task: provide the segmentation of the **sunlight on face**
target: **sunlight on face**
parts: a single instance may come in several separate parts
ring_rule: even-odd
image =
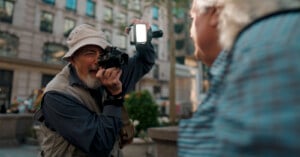
[[[195,52],[194,50],[194,55],[198,61],[199,60],[202,58],[202,53],[201,49],[198,44],[198,39],[196,27],[196,20],[198,12],[197,11],[196,4],[195,0],[193,2],[193,3],[192,7],[190,11],[190,16],[192,20],[192,23],[190,29],[190,36],[192,39],[194,44]]]

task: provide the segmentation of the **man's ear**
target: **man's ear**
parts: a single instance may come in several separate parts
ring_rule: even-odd
[[[74,65],[75,62],[74,57],[75,56],[71,56],[69,59],[69,63],[73,65]]]
[[[210,21],[210,25],[213,27],[217,27],[219,22],[219,10],[218,12],[217,8],[212,8],[210,13],[211,15]]]

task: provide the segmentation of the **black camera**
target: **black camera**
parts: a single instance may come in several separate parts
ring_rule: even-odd
[[[98,59],[98,65],[106,69],[114,67],[119,68],[121,68],[122,65],[127,64],[128,64],[128,60],[129,58],[128,54],[125,53],[120,50],[116,47],[108,47],[103,51],[105,52],[101,54]]]
[[[114,67],[119,68],[123,65],[128,63],[128,61],[129,57],[127,53],[122,52],[121,50],[116,47],[107,47],[104,51],[104,53],[99,56],[98,61],[98,65],[106,69]],[[163,34],[162,30],[154,31],[155,32],[149,31],[148,32],[145,24],[135,24],[129,26],[130,34],[130,42],[132,45],[135,44],[143,44],[147,42],[147,41],[151,41],[152,38],[158,38],[163,36]]]

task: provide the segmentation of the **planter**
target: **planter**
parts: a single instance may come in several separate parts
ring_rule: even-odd
[[[43,138],[43,137],[40,125],[38,124],[39,125],[35,125],[34,124],[33,129],[35,132],[35,133],[37,140],[38,145],[41,146],[41,145]]]
[[[20,144],[25,142],[26,137],[29,133],[33,123],[33,115],[31,114],[0,114],[0,128],[1,132],[0,137],[0,147],[3,147],[16,146]]]
[[[148,131],[148,136],[153,139],[153,140],[156,144],[155,150],[156,148],[157,156],[155,157],[177,157],[177,148],[178,128],[177,126],[169,126],[167,127],[163,127],[149,128]]]

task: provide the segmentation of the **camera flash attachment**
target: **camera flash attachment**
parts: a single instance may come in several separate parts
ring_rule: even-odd
[[[139,44],[143,44],[147,42],[147,29],[146,24],[135,24],[130,26],[130,44],[134,45]]]

